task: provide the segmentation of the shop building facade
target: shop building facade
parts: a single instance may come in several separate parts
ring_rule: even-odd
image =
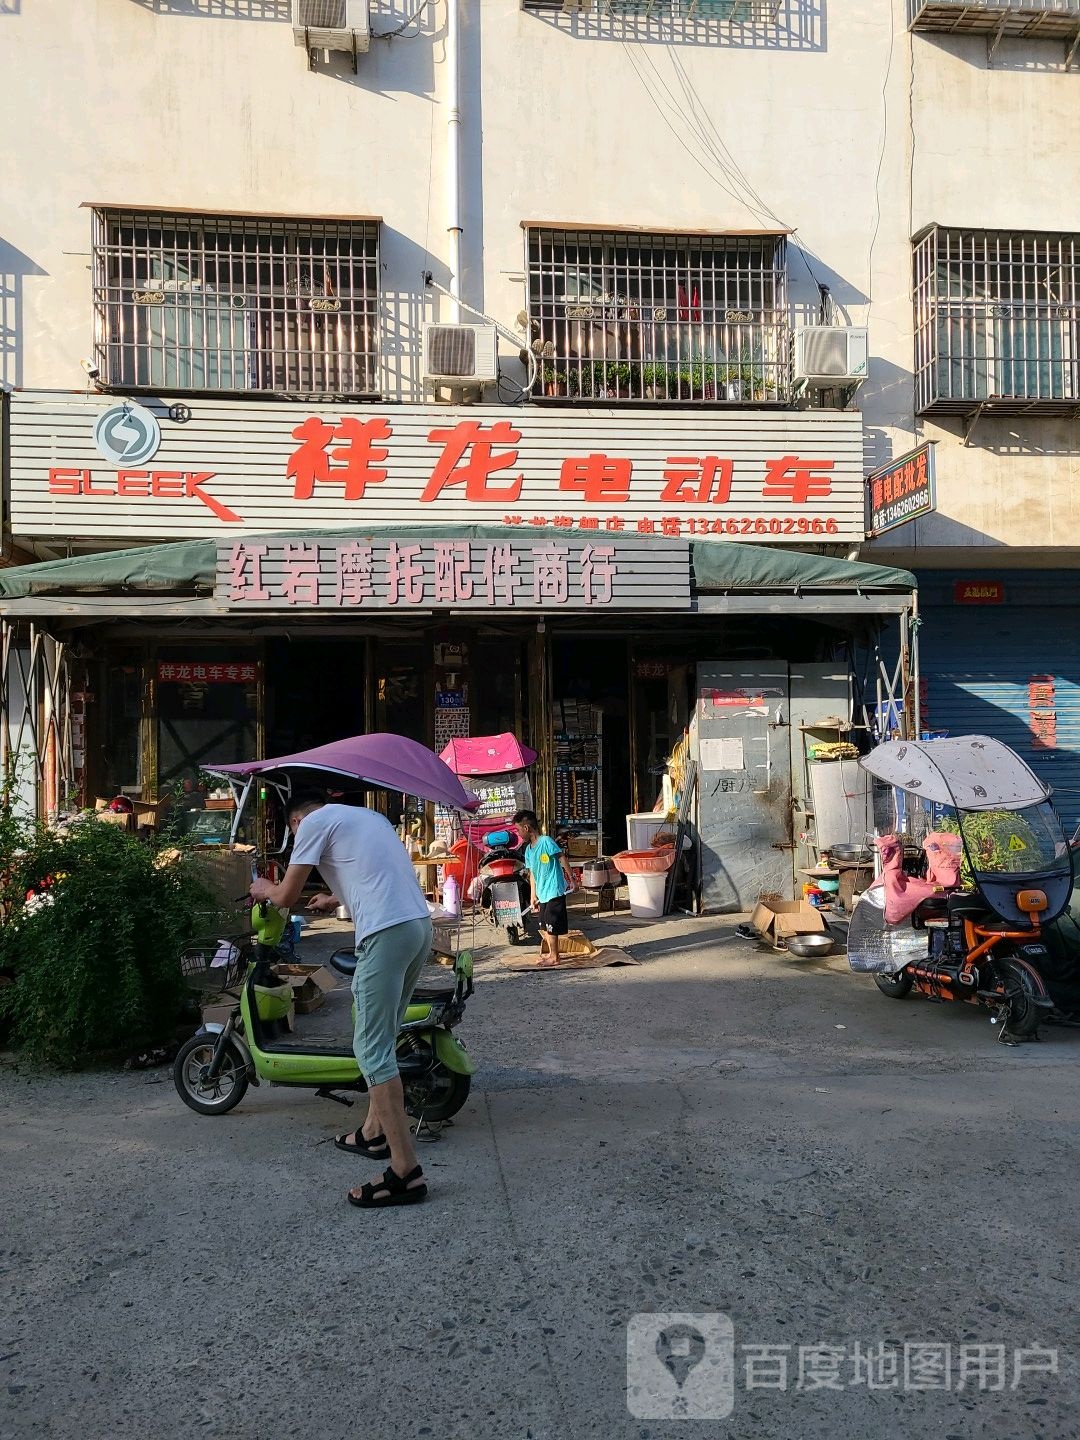
[[[892,0],[852,7],[806,0],[568,4],[523,0],[377,0],[339,5],[356,52],[326,49],[291,2],[95,0],[76,9],[50,1],[1,19],[7,134],[35,113],[35,135],[0,155],[7,543],[54,567],[7,600],[5,618],[41,633],[27,679],[8,663],[9,711],[31,713],[36,765],[52,743],[84,789],[135,787],[150,796],[214,753],[290,748],[377,725],[436,742],[455,728],[513,729],[541,744],[553,821],[569,724],[603,715],[603,780],[595,798],[582,771],[580,806],[598,809],[604,849],[619,848],[618,814],[652,804],[656,765],[703,701],[698,667],[716,694],[764,694],[771,674],[822,666],[801,719],[875,720],[892,701],[912,728],[923,696],[912,665],[910,567],[935,578],[922,641],[948,651],[954,579],[1013,570],[1068,572],[1076,557],[1080,158],[1061,117],[1077,113],[1077,0],[1007,0],[988,36],[963,19],[974,7]],[[249,610],[183,563],[183,545],[259,546],[277,585],[317,554],[316,605],[279,591]],[[931,442],[937,509],[869,541],[863,511],[866,475]],[[41,708],[59,632],[76,667],[65,735]],[[134,544],[151,548],[111,591],[62,569]],[[634,558],[668,546],[686,555],[686,603]],[[801,756],[789,746],[790,792],[779,854],[798,854]],[[501,545],[529,604],[483,586]],[[1067,677],[1073,651],[1065,634],[1032,670]],[[642,575],[627,605],[599,604],[611,584]],[[770,566],[736,560],[745,545],[776,557]]]

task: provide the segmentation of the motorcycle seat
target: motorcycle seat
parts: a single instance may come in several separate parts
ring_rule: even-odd
[[[974,920],[985,919],[993,913],[981,895],[977,893],[966,892],[948,895],[948,914],[951,920],[963,918]]]
[[[417,987],[413,992],[410,1003],[431,1003],[445,1000],[451,997],[454,991],[454,984],[444,985],[425,984]]]
[[[912,917],[913,924],[918,928],[920,924],[932,920],[945,918],[949,912],[949,897],[945,895],[933,895],[925,898],[919,905]]]

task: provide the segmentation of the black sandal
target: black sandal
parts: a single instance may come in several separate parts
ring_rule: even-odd
[[[357,1197],[351,1191],[347,1196],[349,1203],[360,1208],[377,1208],[418,1203],[426,1199],[428,1191],[426,1183],[414,1187],[411,1182],[423,1176],[422,1168],[418,1165],[403,1178],[389,1166],[379,1182],[363,1184]]]
[[[380,1134],[373,1137],[369,1140],[363,1136],[362,1129],[335,1137],[334,1141],[335,1147],[348,1153],[361,1155],[367,1158],[379,1160],[390,1156],[390,1150],[384,1135]]]

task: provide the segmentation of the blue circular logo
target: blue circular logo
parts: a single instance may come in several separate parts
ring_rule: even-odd
[[[129,401],[107,409],[99,416],[94,427],[93,436],[96,447],[104,458],[119,467],[135,466],[152,457],[159,449],[161,438],[160,427],[154,414],[144,407]]]

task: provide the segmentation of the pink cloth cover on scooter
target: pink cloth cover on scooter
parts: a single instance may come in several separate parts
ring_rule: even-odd
[[[885,894],[884,914],[887,924],[897,924],[910,917],[922,902],[938,891],[939,887],[929,881],[908,875],[903,870],[903,846],[898,836],[883,836],[875,839],[874,843],[881,857],[883,873],[879,880],[874,882],[874,886],[883,886]]]
[[[962,841],[959,835],[947,832],[930,832],[923,841],[923,849],[927,857],[928,880],[943,889],[952,890],[959,888],[962,853]]]

